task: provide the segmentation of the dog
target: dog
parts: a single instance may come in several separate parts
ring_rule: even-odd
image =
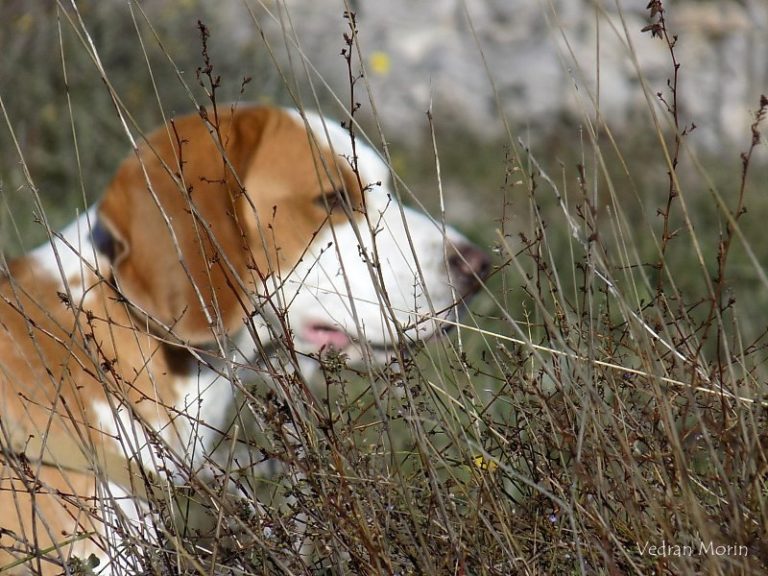
[[[339,125],[319,115],[269,107],[234,106],[226,110],[201,109],[199,113],[171,120],[148,136],[121,165],[99,203],[42,246],[7,264],[0,286],[0,512],[0,569],[37,574],[75,573],[95,567],[94,556],[102,559],[99,573],[110,573],[115,566],[138,573],[144,568],[132,563],[125,521],[143,527],[148,500],[168,494],[170,484],[193,483],[215,443],[233,396],[233,365],[254,362],[270,342],[280,341],[302,359],[334,351],[359,362],[384,362],[401,354],[402,343],[440,337],[446,319],[455,318],[457,305],[477,291],[490,270],[489,256],[453,229],[399,203],[391,191],[389,169],[376,152]]]

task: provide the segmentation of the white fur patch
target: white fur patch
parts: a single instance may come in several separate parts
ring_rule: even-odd
[[[88,278],[93,278],[92,270],[96,268],[97,258],[91,238],[91,227],[96,223],[96,206],[91,206],[88,210],[59,233],[54,233],[54,238],[32,250],[29,256],[36,264],[38,271],[60,280],[62,288],[68,286],[74,300],[78,301],[82,298],[88,282]]]

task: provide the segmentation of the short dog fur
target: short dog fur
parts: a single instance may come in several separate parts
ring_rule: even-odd
[[[451,317],[455,303],[475,291],[488,271],[488,257],[453,229],[445,229],[423,214],[398,204],[389,188],[389,171],[376,152],[358,140],[354,150],[349,134],[337,124],[318,115],[265,107],[241,107],[180,117],[153,132],[119,169],[100,202],[41,247],[9,263],[0,284],[0,517],[0,567],[16,563],[15,571],[54,575],[72,567],[72,557],[101,556],[104,573],[110,572],[121,548],[121,518],[135,518],[153,486],[153,478],[173,475],[169,461],[199,462],[205,457],[206,441],[191,443],[193,422],[205,422],[215,431],[233,394],[223,361],[218,369],[202,357],[236,354],[239,359],[255,360],[257,345],[283,333],[300,354],[333,348],[356,360],[366,356],[385,361],[401,338],[428,339],[442,331],[435,319]],[[158,445],[171,455],[158,464]]]

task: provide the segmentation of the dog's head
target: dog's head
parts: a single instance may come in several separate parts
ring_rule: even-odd
[[[389,171],[377,154],[358,139],[354,145],[347,131],[315,114],[303,115],[276,108],[247,108],[217,115],[189,116],[173,121],[151,135],[135,154],[123,163],[101,203],[98,217],[110,241],[97,243],[112,262],[117,285],[131,303],[186,342],[209,343],[217,330],[232,334],[243,326],[244,318],[255,313],[284,314],[299,352],[315,352],[325,347],[350,352],[366,342],[381,350],[393,345],[402,335],[424,338],[439,333],[442,327],[430,319],[449,316],[455,304],[475,291],[489,270],[489,257],[454,230],[442,226],[420,212],[399,205],[389,187]]]

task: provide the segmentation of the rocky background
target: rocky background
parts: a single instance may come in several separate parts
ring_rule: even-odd
[[[376,105],[390,135],[410,142],[423,133],[413,127],[426,125],[425,111],[432,105],[438,122],[454,124],[480,137],[490,139],[500,137],[503,131],[500,111],[517,126],[536,132],[566,120],[581,121],[585,112],[594,118],[597,108],[613,129],[631,129],[633,122],[647,118],[647,101],[639,85],[644,78],[650,97],[665,89],[673,70],[667,44],[641,30],[650,22],[645,0],[614,2],[610,0],[391,0],[383,1],[357,0],[348,5],[357,14],[359,37]],[[760,94],[768,89],[768,3],[764,0],[669,1],[665,2],[668,29],[679,36],[676,50],[680,68],[679,106],[685,119],[698,125],[691,140],[711,150],[748,140],[751,112],[756,108]],[[287,35],[299,39],[300,45],[320,74],[343,95],[347,75],[339,55],[346,23],[342,17],[344,6],[340,0],[288,0],[261,17],[268,36],[277,47],[284,43],[283,28],[294,27]],[[285,60],[286,52],[278,50],[278,57]]]

